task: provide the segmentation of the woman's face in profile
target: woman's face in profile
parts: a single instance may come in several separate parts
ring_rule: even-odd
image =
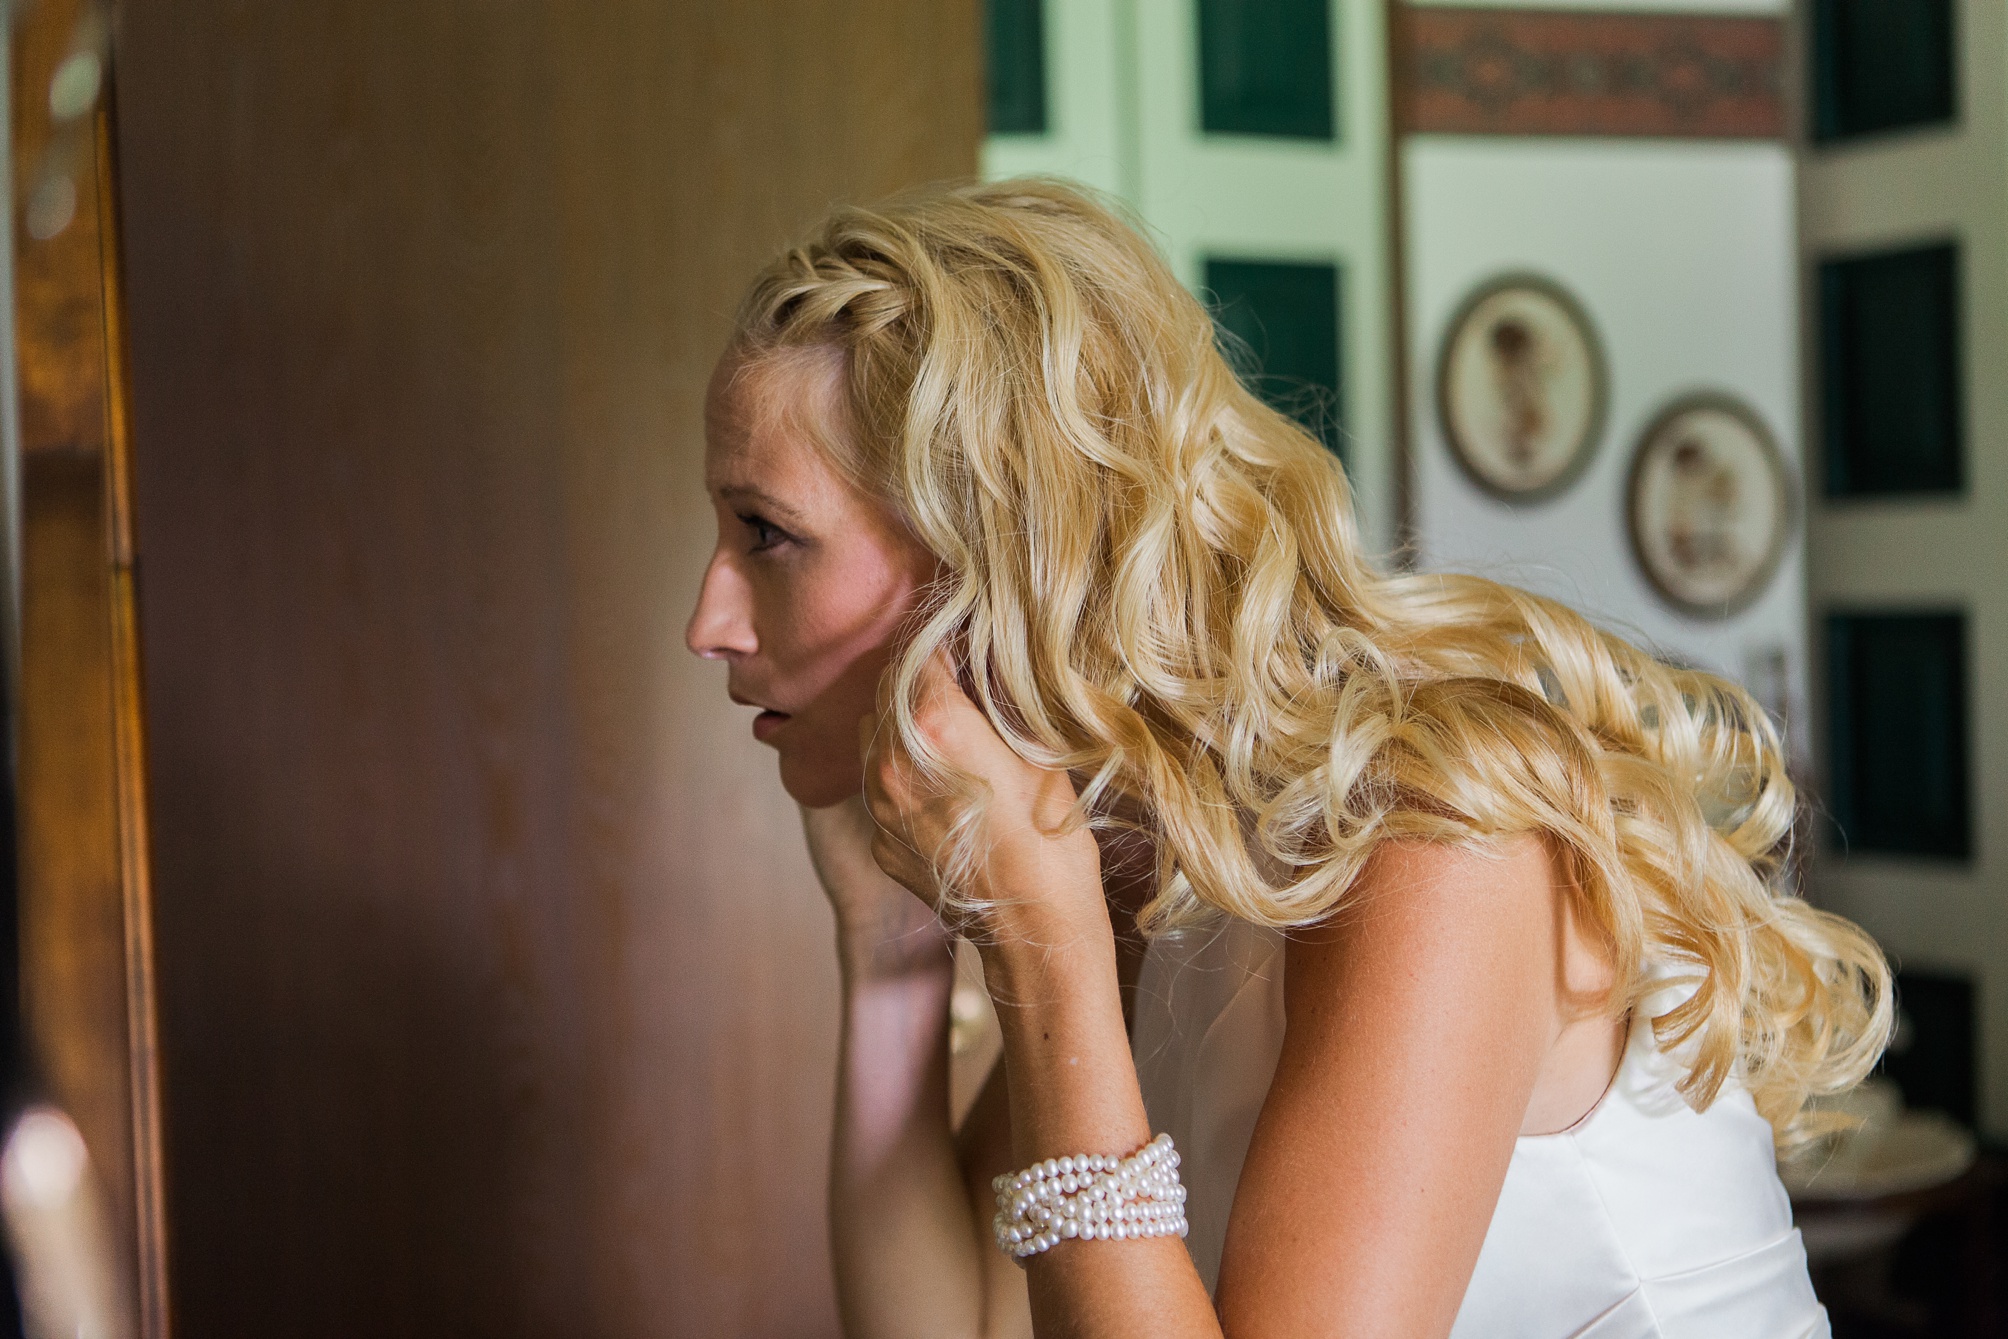
[[[756,738],[778,750],[782,785],[796,802],[814,808],[835,804],[862,791],[858,723],[870,710],[897,631],[935,571],[935,561],[884,506],[845,479],[815,439],[844,433],[841,354],[809,348],[748,364],[728,355],[714,372],[706,402],[706,486],[714,507],[718,538],[686,634],[692,652],[728,664],[728,693],[735,703],[760,708],[751,725]]]

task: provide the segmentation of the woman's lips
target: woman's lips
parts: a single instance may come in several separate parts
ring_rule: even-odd
[[[752,730],[756,740],[765,743],[792,718],[788,714],[772,710],[763,710],[753,719]]]

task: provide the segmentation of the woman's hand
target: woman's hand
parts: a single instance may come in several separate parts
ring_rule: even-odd
[[[897,975],[916,970],[948,970],[948,933],[931,908],[886,874],[873,859],[873,841],[879,830],[859,795],[834,806],[800,811],[811,862],[835,912],[841,956],[846,973],[876,977]]]
[[[809,853],[836,913],[843,980],[842,1019],[829,1188],[830,1236],[843,1333],[873,1339],[981,1333],[987,1260],[957,1154],[950,1122],[948,1008],[954,968],[945,930],[929,907],[883,873],[872,860],[873,822],[859,795],[837,805],[801,812]]]
[[[1078,796],[1066,772],[1038,767],[1014,753],[957,683],[944,655],[937,655],[924,670],[915,723],[941,758],[987,787],[990,796],[977,835],[978,858],[969,886],[955,892],[988,908],[976,936],[981,942],[1007,938],[1050,944],[1054,935],[1109,934],[1109,919],[1102,895],[1099,851],[1091,831],[1084,825],[1065,830],[1065,821]],[[870,850],[879,868],[924,900],[936,904],[942,895],[935,867],[964,801],[927,776],[880,715],[861,721],[861,744],[865,752],[865,801],[876,827]]]
[[[1099,849],[1090,829],[1065,825],[1077,795],[1067,775],[1024,761],[1006,744],[961,689],[943,656],[929,664],[916,712],[920,732],[936,753],[989,789],[969,885],[951,891],[983,908],[975,934],[1003,1033],[1013,1167],[1070,1154],[1127,1154],[1151,1138],[1123,1017],[1116,946],[1102,886]],[[1025,1273],[1035,1333],[1079,1335],[1087,1339],[1217,1339],[1220,1333],[1204,1286],[1176,1237],[1108,1242],[1067,1242],[1031,1260]],[[866,720],[865,796],[879,829],[871,848],[881,868],[925,898],[939,897],[935,860],[961,812],[963,800],[930,780],[887,728]]]

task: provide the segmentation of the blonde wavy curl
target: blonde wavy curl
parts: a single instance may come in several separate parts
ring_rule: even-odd
[[[1397,838],[1496,847],[1516,835],[1546,834],[1614,953],[1619,1007],[1635,1007],[1669,966],[1695,983],[1691,997],[1653,1020],[1661,1044],[1688,1059],[1684,1096],[1704,1108],[1732,1076],[1749,1089],[1784,1145],[1817,1131],[1805,1099],[1854,1085],[1879,1057],[1891,1024],[1888,967],[1866,933],[1792,895],[1787,866],[1796,802],[1772,722],[1743,690],[1713,675],[1667,665],[1556,603],[1480,577],[1389,574],[1365,559],[1343,470],[1317,440],[1247,390],[1219,349],[1211,317],[1117,209],[1062,181],[1021,180],[916,193],[870,209],[841,208],[757,277],[738,315],[734,349],[749,364],[796,349],[833,348],[844,356],[849,424],[824,438],[843,470],[898,511],[945,572],[892,669],[890,722],[912,752],[967,795],[964,824],[940,863],[949,898],[973,865],[983,793],[937,757],[914,722],[921,667],[948,646],[990,721],[1022,757],[1084,777],[1073,821],[1113,826],[1128,812],[1157,840],[1159,891],[1140,919],[1153,934],[1224,915],[1272,927],[1307,926],[1335,912],[1379,843]]]

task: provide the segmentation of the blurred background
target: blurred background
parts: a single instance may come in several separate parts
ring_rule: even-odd
[[[1669,656],[1742,681],[1783,728],[1811,809],[1794,857],[1807,896],[1868,926],[1900,964],[1903,1024],[1883,1076],[1851,1104],[1864,1126],[1785,1168],[1839,1334],[1997,1334],[2008,1065],[2008,13],[2004,0],[1547,0],[1539,7],[1356,0],[514,0],[356,0],[310,7],[225,0],[40,0],[11,7],[4,405],[7,649],[18,884],[0,926],[0,1054],[21,1119],[0,1170],[29,1334],[833,1336],[821,1203],[836,1027],[831,926],[768,759],[679,636],[712,535],[699,484],[702,389],[745,278],[829,205],[936,179],[1059,173],[1125,201],[1217,317],[1245,373],[1343,459],[1370,545],[1396,566],[1485,572],[1563,599]],[[964,1079],[987,1055],[979,1000],[957,1003]]]

